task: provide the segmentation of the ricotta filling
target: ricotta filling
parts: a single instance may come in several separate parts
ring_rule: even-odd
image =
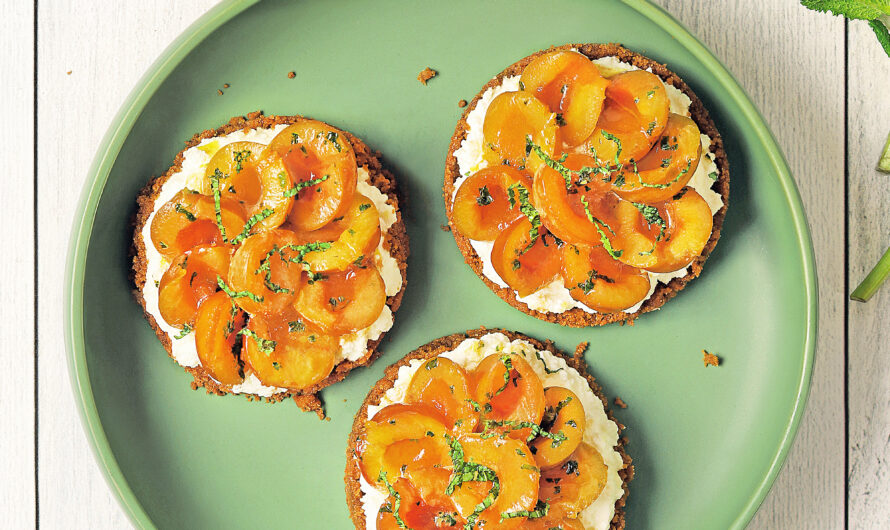
[[[487,89],[466,119],[468,129],[465,139],[454,153],[461,176],[455,181],[453,200],[464,181],[474,173],[489,165],[483,156],[484,143],[483,126],[485,115],[492,100],[501,93],[519,91],[520,76],[510,76],[503,79],[501,84]],[[549,284],[528,296],[522,297],[514,291],[515,298],[537,312],[562,313],[576,307],[594,315],[597,311],[572,298],[563,278],[558,277]],[[715,174],[719,177],[720,172],[715,163],[714,155],[710,150],[712,139],[707,135],[701,134],[702,155],[697,168],[687,185],[691,187],[703,197],[714,216],[723,207],[722,196],[710,188],[716,179],[709,176]],[[500,287],[508,288],[507,283],[496,273],[491,260],[492,241],[469,241],[482,262],[484,276]],[[689,273],[688,266],[675,271],[664,273],[647,272],[650,284],[649,292],[641,301],[622,311],[626,313],[635,313],[652,296],[658,283],[667,284],[673,279],[685,277]],[[606,78],[639,68],[612,56],[592,60]],[[689,117],[691,101],[687,95],[672,85],[664,83],[670,103],[670,112]]]
[[[146,311],[153,316],[159,328],[168,335],[171,345],[171,354],[178,364],[184,367],[196,367],[201,365],[196,348],[194,333],[190,332],[182,336],[181,330],[167,323],[160,314],[158,303],[158,284],[171,263],[159,254],[151,239],[150,228],[156,212],[184,188],[200,190],[206,167],[214,154],[222,147],[232,142],[247,141],[268,144],[287,124],[278,124],[271,128],[261,129],[239,130],[222,136],[205,139],[184,152],[180,170],[172,175],[163,185],[155,201],[153,210],[141,231],[146,253],[146,280],[142,290]],[[379,213],[382,238],[372,257],[383,279],[387,296],[393,296],[401,290],[402,278],[397,260],[391,256],[384,244],[389,229],[397,220],[395,208],[387,203],[389,197],[370,182],[370,175],[366,167],[358,167],[357,191],[371,199]],[[340,353],[337,362],[358,360],[368,352],[367,343],[377,339],[393,326],[393,314],[385,303],[379,317],[368,327],[340,337]],[[263,397],[270,397],[287,389],[264,385],[253,373],[247,372],[243,382],[230,388],[230,392],[251,394]]]
[[[486,356],[504,353],[513,353],[523,356],[541,380],[545,388],[555,386],[566,387],[578,396],[585,410],[586,424],[582,440],[596,448],[608,468],[606,485],[600,495],[579,514],[579,519],[589,530],[603,530],[609,528],[615,509],[615,503],[624,495],[623,482],[618,473],[624,466],[623,457],[614,447],[618,444],[619,432],[617,424],[608,418],[602,402],[592,391],[586,379],[573,368],[569,367],[565,360],[545,350],[538,350],[526,340],[511,340],[502,333],[489,333],[478,339],[465,339],[454,350],[440,354],[460,365],[468,371],[474,369]],[[368,405],[367,416],[370,420],[379,410],[390,404],[403,402],[412,377],[427,359],[413,359],[405,366],[400,367],[393,387],[386,392],[378,405]],[[376,520],[380,508],[386,500],[386,494],[367,482],[362,475],[359,482],[362,493],[361,503],[365,514],[367,530],[376,529]]]

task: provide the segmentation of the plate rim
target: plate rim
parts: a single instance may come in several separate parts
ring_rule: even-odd
[[[91,449],[106,481],[132,523],[139,528],[156,528],[122,472],[106,436],[91,387],[83,331],[83,289],[87,254],[98,203],[118,154],[131,129],[158,88],[183,59],[213,31],[261,0],[223,0],[186,28],[160,55],[137,82],[112,120],[96,151],[77,205],[68,248],[64,280],[63,322],[69,374],[81,421]],[[714,76],[753,127],[751,131],[765,147],[764,152],[775,170],[789,208],[800,249],[807,308],[801,375],[784,432],[772,461],[730,528],[741,529],[752,519],[768,493],[785,462],[796,435],[807,403],[813,369],[818,318],[818,294],[814,250],[800,194],[782,151],[762,116],[736,79],[706,46],[668,12],[647,0],[621,0],[627,5],[666,31]]]

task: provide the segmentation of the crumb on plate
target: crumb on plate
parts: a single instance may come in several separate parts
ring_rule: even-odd
[[[626,409],[628,405],[619,397],[617,396],[613,400],[615,405],[623,409]]]
[[[715,355],[710,353],[706,350],[702,350],[703,354],[703,358],[704,366],[706,367],[710,365],[713,366],[719,366],[720,361],[719,357]]]
[[[468,103],[467,102],[465,99],[461,99],[458,103],[458,107],[462,108],[466,107]]]
[[[418,76],[417,78],[422,84],[426,85],[429,80],[438,75],[438,72],[430,67],[426,67]]]

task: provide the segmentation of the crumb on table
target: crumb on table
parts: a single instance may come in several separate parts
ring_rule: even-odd
[[[294,71],[290,71],[287,75],[288,78],[290,79],[294,79],[296,76],[296,72]]]
[[[67,75],[71,75],[73,71],[71,70],[69,70],[65,73],[67,73]]]
[[[440,224],[440,229],[444,232],[451,232],[451,228],[450,226],[446,224],[442,224],[441,226]]]
[[[217,92],[219,96],[223,95],[223,91],[221,89],[217,89]]]
[[[720,361],[719,357],[715,355],[710,353],[706,350],[702,350],[703,354],[703,358],[704,366],[706,367],[710,365],[713,366],[719,366]]]
[[[580,343],[576,346],[574,353],[574,357],[579,357],[583,356],[587,349],[589,345],[589,342],[585,341]]]
[[[465,99],[461,99],[458,103],[458,107],[462,108],[466,107],[468,103],[467,102]]]
[[[423,71],[421,71],[417,78],[422,84],[426,85],[429,80],[438,75],[437,71],[427,66]]]
[[[223,86],[223,88],[227,88],[226,89],[230,87],[230,84],[226,83],[224,83]]]
[[[628,405],[619,397],[617,396],[613,400],[615,405],[623,409],[626,409]]]

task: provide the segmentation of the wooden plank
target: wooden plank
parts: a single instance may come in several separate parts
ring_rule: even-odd
[[[29,116],[34,101],[33,52],[33,6],[19,1],[7,6],[4,12],[6,29],[0,32],[0,70],[9,76],[0,85],[0,109],[3,115],[21,117],[0,132],[0,143],[3,147],[6,171],[0,177],[0,185],[6,191],[4,204],[0,211],[0,248],[4,249],[4,257],[0,261],[0,290],[6,303],[0,304],[0,319],[6,346],[0,358],[0,373],[11,375],[0,388],[0,414],[3,424],[0,434],[0,511],[3,516],[3,524],[13,528],[25,528],[35,525],[34,378],[34,243],[33,199],[34,157],[33,122]]]
[[[849,528],[890,528],[890,468],[890,350],[890,326],[886,323],[890,309],[890,285],[885,285],[867,304],[850,302],[848,314],[849,330],[848,366],[849,430]],[[890,244],[890,176],[876,171],[875,167],[890,129],[890,60],[882,50],[870,28],[863,22],[850,22],[848,38],[848,169],[849,283],[851,290],[860,282]]]
[[[40,322],[39,349],[39,471],[40,523],[47,528],[122,528],[130,524],[110,491],[92,455],[72,398],[62,335],[57,323],[62,321],[62,299],[58,291],[63,282],[64,254],[68,246],[70,221],[98,143],[118,109],[138,79],[163,50],[186,27],[215,4],[215,0],[132,2],[117,2],[112,10],[102,3],[67,1],[41,2],[39,6],[39,119],[40,199],[38,221],[40,238],[39,267]],[[8,57],[17,48],[4,48]]]
[[[754,6],[743,2],[689,2],[682,0],[655,0],[696,34],[739,80],[765,118],[784,151],[803,197],[815,248],[819,281],[820,315],[817,360],[807,409],[786,464],[750,528],[842,528],[844,524],[844,413],[843,407],[844,333],[843,315],[844,247],[843,130],[844,68],[842,19],[808,11],[795,2],[774,0]]]

